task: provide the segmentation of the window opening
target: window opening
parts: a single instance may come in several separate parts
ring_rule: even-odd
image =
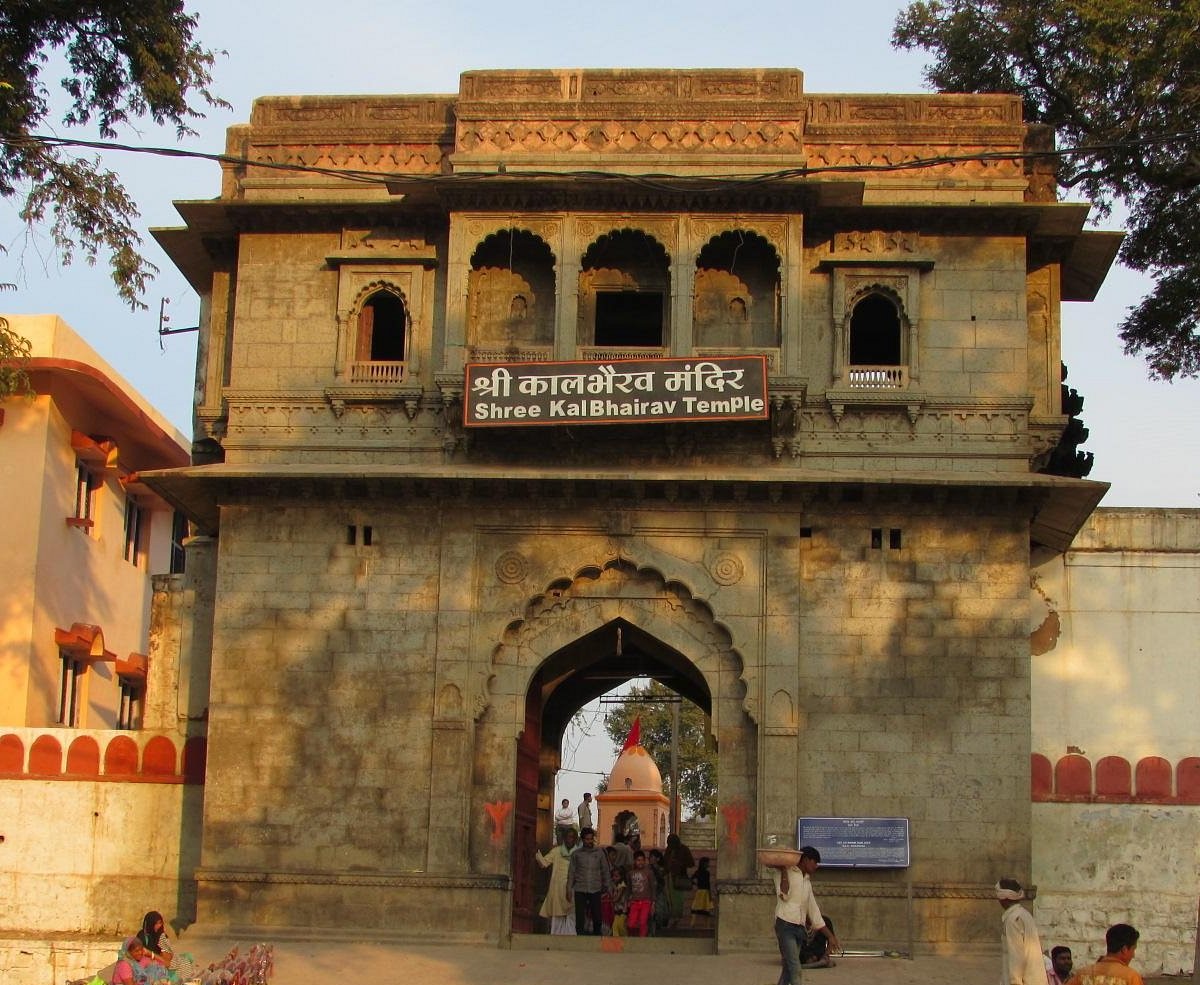
[[[93,521],[95,491],[97,484],[96,479],[86,465],[77,462],[76,475],[76,484],[74,514],[75,519],[86,521]],[[90,522],[85,526],[91,526]]]
[[[398,296],[389,291],[376,291],[364,304],[359,315],[359,333],[357,349],[358,361],[385,362],[401,362],[405,360],[407,324],[407,314],[404,303]]]
[[[347,525],[347,538],[346,542],[348,546],[355,546],[357,543],[357,525]]]
[[[371,546],[373,541],[373,528],[369,525],[363,525],[363,546]]]
[[[664,296],[660,291],[601,291],[596,294],[595,346],[618,347],[663,347],[663,318]]]
[[[895,550],[901,549],[902,543],[902,538],[901,529],[897,528],[891,528],[889,531],[889,545],[890,549]]]
[[[186,516],[182,513],[177,511],[173,514],[172,527],[172,535],[170,565],[169,570],[171,574],[183,573],[185,569],[186,557],[184,542],[188,535],[188,522]]]
[[[850,324],[850,365],[897,366],[902,365],[901,352],[901,325],[898,311],[893,303],[881,295],[872,294],[860,301],[854,308]]]
[[[779,301],[781,290],[779,257],[774,247],[759,234],[738,229],[718,234],[702,248],[696,260],[693,315],[693,342],[697,348],[773,348],[779,345]]]
[[[883,543],[883,533],[882,528],[873,528],[871,531],[871,549],[877,550],[882,549]]]
[[[117,729],[132,730],[140,728],[143,718],[143,711],[145,687],[143,682],[132,677],[120,676],[120,703],[118,712]]]
[[[128,562],[137,566],[139,562],[145,519],[145,512],[132,497],[127,497],[125,504],[124,537],[124,559]]]
[[[87,667],[83,661],[61,652],[61,679],[58,723],[70,727],[78,727],[80,723],[79,716],[79,708],[82,686],[82,679]]]

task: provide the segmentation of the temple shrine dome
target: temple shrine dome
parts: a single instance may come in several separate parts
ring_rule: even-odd
[[[614,792],[629,791],[662,794],[663,784],[660,771],[653,759],[644,747],[639,744],[633,746],[621,753],[616,762],[609,777],[608,791]]]

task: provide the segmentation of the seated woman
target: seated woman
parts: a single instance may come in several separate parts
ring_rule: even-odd
[[[137,936],[153,960],[165,967],[170,969],[174,956],[173,949],[168,936],[165,932],[164,921],[160,912],[151,911],[146,913],[143,919],[142,927]]]
[[[148,985],[148,983],[171,980],[171,972],[153,957],[137,936],[127,939],[121,949],[112,978],[112,985]]]

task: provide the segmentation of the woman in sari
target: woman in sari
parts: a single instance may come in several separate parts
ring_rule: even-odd
[[[137,936],[126,939],[121,949],[112,979],[112,985],[149,985],[156,982],[172,982],[172,974],[145,946]]]

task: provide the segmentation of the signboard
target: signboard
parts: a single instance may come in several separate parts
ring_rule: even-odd
[[[901,817],[801,817],[798,822],[798,846],[814,846],[820,851],[822,867],[907,868],[910,864],[909,819]]]
[[[702,358],[672,358],[605,361],[478,363],[467,364],[464,401],[464,425],[468,427],[672,422],[766,419],[769,414],[766,387],[766,357],[759,355]]]

